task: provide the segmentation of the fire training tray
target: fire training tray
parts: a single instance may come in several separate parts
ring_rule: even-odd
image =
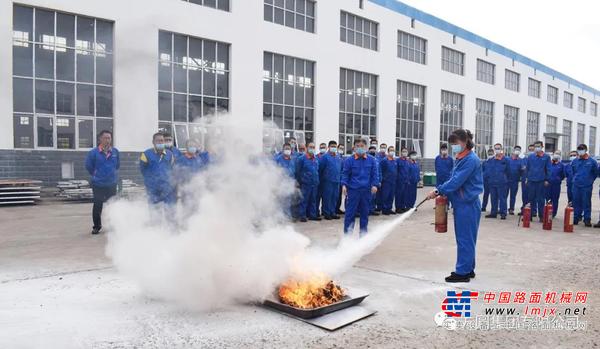
[[[311,319],[359,304],[370,294],[359,294],[354,296],[347,295],[343,297],[341,301],[328,305],[311,309],[302,309],[285,304],[279,301],[277,296],[274,296],[265,300],[264,305],[278,310],[285,313],[304,319]]]

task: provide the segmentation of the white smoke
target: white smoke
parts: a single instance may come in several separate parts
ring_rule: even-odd
[[[388,221],[360,240],[343,239],[337,248],[329,250],[309,247],[310,240],[294,230],[283,215],[283,207],[295,189],[293,181],[269,159],[261,155],[262,149],[246,142],[248,130],[237,120],[230,116],[222,116],[212,125],[221,130],[219,137],[212,137],[211,146],[218,150],[218,159],[179,190],[184,194],[184,201],[171,210],[152,208],[144,201],[118,200],[107,205],[110,232],[107,253],[119,271],[139,284],[143,291],[153,297],[175,302],[187,307],[203,310],[224,306],[237,302],[259,301],[272,294],[278,284],[288,278],[319,272],[335,277],[349,268],[363,256],[375,249],[387,235],[410,214]]]

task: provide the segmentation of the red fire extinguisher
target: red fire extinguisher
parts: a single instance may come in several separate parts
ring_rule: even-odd
[[[566,208],[565,207],[564,220],[564,232],[572,233],[574,230],[574,226],[573,222],[574,218],[574,210],[570,202]]]
[[[440,195],[436,197],[435,204],[435,232],[442,233],[447,233],[448,208],[448,201],[447,197]]]
[[[524,229],[525,228],[529,228],[530,227],[531,215],[531,209],[529,204],[527,204],[522,210],[521,220],[522,220]]]
[[[553,208],[550,200],[549,200],[544,207],[543,216],[543,230],[552,230],[552,216]]]

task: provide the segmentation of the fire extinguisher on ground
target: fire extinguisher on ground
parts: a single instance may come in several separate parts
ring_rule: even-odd
[[[521,217],[521,219],[524,228],[528,228],[530,227],[531,217],[531,211],[530,204],[526,204],[524,208],[523,206]]]
[[[435,200],[435,232],[442,233],[447,233],[448,211],[448,201],[447,197],[439,195]]]
[[[543,230],[552,230],[552,216],[553,208],[552,204],[550,200],[549,199],[544,207],[543,216]]]
[[[574,210],[570,202],[565,209],[564,216],[564,232],[572,233],[574,230],[574,223],[573,225],[574,217]]]

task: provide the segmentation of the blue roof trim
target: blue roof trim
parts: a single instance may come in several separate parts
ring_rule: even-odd
[[[529,66],[537,70],[560,79],[572,85],[588,91],[597,96],[600,96],[600,91],[576,80],[547,66],[515,52],[505,47],[455,25],[396,0],[368,0],[371,2],[387,8],[429,25],[433,27],[444,31],[505,56],[519,62]]]

